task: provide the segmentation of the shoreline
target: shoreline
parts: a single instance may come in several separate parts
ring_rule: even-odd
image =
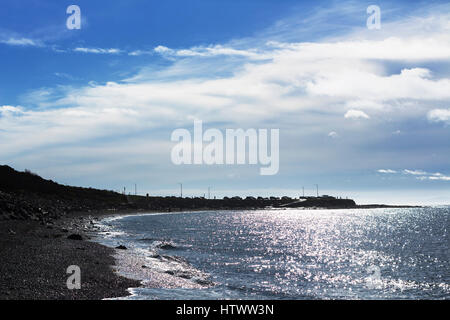
[[[0,252],[2,259],[0,266],[0,299],[31,299],[35,300],[48,299],[102,299],[126,297],[130,295],[129,288],[143,287],[142,281],[121,275],[118,270],[118,254],[124,256],[124,251],[109,247],[93,239],[102,237],[100,228],[95,224],[107,218],[134,215],[160,213],[160,210],[147,210],[145,211],[129,209],[125,210],[103,210],[87,212],[75,212],[68,215],[45,223],[32,220],[4,220],[0,225]],[[66,286],[67,278],[71,275],[66,273],[66,268],[71,265],[78,265],[81,269],[81,279],[82,286],[80,290],[69,290]],[[71,240],[67,237],[72,234],[81,235],[83,240]],[[194,212],[208,210],[215,210],[206,208],[201,210],[184,210],[171,212]],[[350,209],[375,209],[371,206],[365,207]],[[329,208],[315,208],[316,211]],[[293,210],[291,209],[273,208],[281,210]],[[170,283],[171,279],[165,279],[166,283]],[[162,287],[154,284],[149,287]],[[395,206],[394,208],[405,207],[409,206]],[[303,208],[308,211],[314,208]],[[177,285],[168,285],[169,288]],[[387,208],[384,206],[375,208]]]
[[[74,212],[68,215],[44,223],[39,221],[31,220],[1,220],[0,225],[0,254],[2,258],[0,265],[0,300],[99,300],[126,297],[131,295],[128,289],[133,288],[143,287],[142,280],[122,275],[118,267],[118,259],[124,260],[126,250],[120,250],[100,243],[94,239],[102,237],[96,224],[105,219],[113,217],[121,217],[130,215],[159,213],[159,210],[149,210],[145,211],[126,209],[124,210],[103,210],[87,212]],[[66,271],[70,265],[78,265],[81,270],[81,289],[67,290],[66,282],[69,276]],[[162,281],[170,287],[178,287],[171,278],[177,277],[168,275],[169,279],[163,277]],[[80,235],[83,240],[72,240],[67,238],[71,235]],[[153,285],[149,287],[163,287]]]

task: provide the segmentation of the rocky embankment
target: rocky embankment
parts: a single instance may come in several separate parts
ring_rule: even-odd
[[[218,199],[167,197],[153,197],[124,195],[113,191],[67,186],[59,184],[53,181],[44,179],[37,175],[28,171],[24,172],[19,172],[8,166],[0,166],[0,220],[36,220],[44,222],[76,212],[83,212],[95,215],[95,212],[132,210],[133,211],[173,211],[211,209],[215,210],[224,209],[258,209],[270,207],[302,207],[309,208],[313,207],[330,208],[349,208],[357,206],[352,199],[320,198],[310,198],[301,201],[287,197],[277,198],[278,197],[262,198],[249,197],[243,198],[237,197]]]

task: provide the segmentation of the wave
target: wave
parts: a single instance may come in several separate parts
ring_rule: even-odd
[[[177,247],[173,242],[169,241],[155,241],[154,246],[157,248],[165,250],[177,249]]]
[[[188,262],[184,257],[166,254],[167,251],[180,249],[181,247],[171,240],[164,239],[164,240],[147,237],[137,239],[131,234],[127,234],[111,223],[111,219],[98,224],[100,230],[99,234],[103,237],[100,242],[110,247],[115,247],[119,244],[125,245],[128,250],[117,250],[115,255],[116,263],[115,270],[123,276],[141,281],[143,287],[148,288],[179,288],[194,289],[209,288],[216,284],[210,280],[210,275],[197,269]]]

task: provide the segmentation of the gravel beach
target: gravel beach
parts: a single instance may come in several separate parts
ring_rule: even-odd
[[[51,299],[90,299],[99,299],[125,296],[129,295],[127,288],[139,286],[139,281],[131,280],[120,276],[113,271],[114,260],[113,255],[115,250],[90,241],[90,218],[88,214],[80,214],[45,224],[36,221],[22,221],[12,220],[0,222],[0,299],[30,299],[34,300]],[[70,275],[65,272],[70,265],[78,265],[81,270],[81,289],[69,290],[65,284]],[[73,234],[81,235],[83,240],[72,240],[67,238]]]

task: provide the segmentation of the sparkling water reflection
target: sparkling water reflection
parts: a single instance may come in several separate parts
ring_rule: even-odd
[[[160,241],[174,243],[173,247],[159,250],[165,254],[182,257],[195,268],[209,275],[209,279],[217,285],[204,289],[154,289],[146,288],[134,290],[134,298],[199,299],[233,298],[274,299],[445,299],[450,297],[449,248],[448,232],[450,212],[450,207],[434,208],[378,209],[364,210],[274,210],[201,212],[131,216],[107,222],[111,228],[125,232],[109,240],[115,243],[126,243],[134,249],[149,247]]]

